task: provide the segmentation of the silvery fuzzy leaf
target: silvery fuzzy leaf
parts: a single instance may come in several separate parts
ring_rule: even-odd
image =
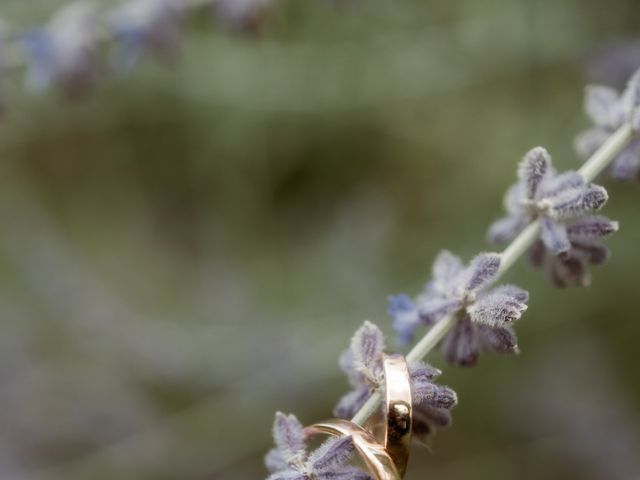
[[[264,459],[265,465],[270,473],[279,472],[287,469],[289,466],[281,452],[276,448],[272,448],[267,454]]]
[[[446,316],[460,309],[462,305],[460,299],[436,298],[430,300],[421,302],[419,306],[419,318],[422,324],[429,325],[436,323]]]
[[[414,405],[421,405],[439,408],[449,409],[457,404],[457,395],[453,390],[447,387],[434,384],[429,381],[425,381],[420,377],[412,379],[411,386],[412,399]]]
[[[627,115],[631,114],[636,107],[640,106],[640,69],[638,69],[631,77],[622,95],[622,108]]]
[[[548,217],[542,217],[540,222],[541,230],[541,239],[547,249],[554,255],[559,255],[567,252],[571,246],[565,226],[556,222]]]
[[[587,114],[597,126],[609,129],[616,129],[625,121],[625,114],[621,105],[620,97],[617,91],[611,88],[603,86],[587,86],[585,92],[585,110]]]
[[[574,139],[574,146],[579,155],[585,158],[587,158],[594,154],[605,142],[610,136],[611,133],[599,127],[595,127],[581,133]]]
[[[410,376],[412,381],[432,381],[443,373],[438,369],[432,366],[421,361],[417,361],[408,365]]]
[[[304,429],[303,425],[299,421],[294,415],[286,415],[277,411],[273,429],[273,436],[276,446],[281,453],[286,462],[290,463],[294,459],[302,458],[306,447]]]
[[[450,411],[446,409],[438,409],[430,407],[417,405],[413,411],[413,426],[412,431],[414,439],[426,445],[435,432],[436,428],[445,428],[451,426],[452,420]]]
[[[621,152],[614,160],[610,170],[612,175],[616,180],[623,181],[630,181],[635,180],[640,170],[640,152],[638,148],[630,145]]]
[[[380,381],[382,369],[382,355],[384,348],[384,337],[381,330],[374,324],[366,320],[363,325],[356,331],[351,340],[351,349],[356,367],[371,381],[375,383]]]
[[[501,259],[500,254],[494,253],[481,253],[472,260],[467,270],[468,279],[465,286],[465,290],[469,292],[477,291],[488,285],[496,276],[500,267]]]
[[[592,265],[602,265],[610,258],[610,251],[608,247],[596,241],[584,240],[572,240],[572,250],[575,255],[584,259]]]
[[[414,419],[414,425],[416,420],[426,422],[437,428],[445,428],[451,425],[452,421],[451,413],[449,409],[440,409],[424,405],[418,405],[414,411],[415,418]]]
[[[537,147],[526,153],[523,159],[518,166],[518,177],[525,187],[525,194],[526,198],[531,200],[536,198],[538,193],[539,188],[545,178],[549,172],[551,165],[551,158],[545,148]]]
[[[397,342],[401,345],[408,345],[413,339],[413,335],[416,328],[420,323],[420,318],[418,310],[415,304],[407,295],[402,294],[400,295],[389,296],[388,301],[388,312],[392,319],[392,327],[397,333]]]
[[[472,366],[477,363],[479,351],[479,340],[477,334],[476,327],[467,315],[458,320],[453,328],[444,338],[441,346],[443,354],[446,360],[453,364],[461,366]]]
[[[307,476],[299,472],[295,471],[283,471],[274,473],[267,478],[267,480],[308,480]]]
[[[329,439],[325,442],[316,450],[310,455],[308,463],[311,467],[312,471],[317,475],[338,471],[349,463],[355,449],[353,439],[349,436]]]
[[[339,365],[341,368],[347,375],[350,385],[354,387],[358,387],[363,385],[366,383],[366,379],[360,370],[358,369],[353,356],[353,352],[349,349],[346,349],[341,355],[339,359]]]
[[[504,244],[514,239],[528,224],[528,218],[521,216],[508,216],[510,217],[505,217],[494,222],[490,227],[487,236],[488,241],[493,244]]]
[[[525,290],[517,286],[508,284],[506,285],[502,285],[497,287],[492,290],[492,293],[501,295],[505,295],[509,296],[518,301],[522,303],[527,303],[529,299],[529,293]]]
[[[526,190],[525,186],[522,182],[518,182],[510,187],[505,194],[503,201],[503,206],[510,216],[522,216],[527,213],[523,207],[523,201],[526,197]]]
[[[435,280],[440,282],[447,283],[451,281],[463,271],[464,267],[460,258],[447,250],[442,250],[435,259],[432,269],[432,274]]]
[[[479,325],[478,329],[483,352],[490,353],[496,353],[515,354],[519,353],[517,342],[517,337],[512,327],[507,325],[490,327],[486,325]]]
[[[351,391],[342,397],[334,408],[333,413],[337,418],[349,419],[353,417],[367,401],[371,394],[370,388],[366,386],[361,386]]]
[[[551,198],[573,189],[579,189],[587,184],[584,179],[577,171],[569,171],[556,175],[545,182],[541,189],[541,198]]]
[[[482,297],[467,309],[468,314],[474,323],[486,325],[492,327],[497,326],[501,326],[507,323],[511,323],[521,318],[522,314],[527,310],[527,305],[510,295],[503,293],[497,293],[492,291]]]
[[[600,209],[605,204],[608,199],[607,190],[600,186],[591,184],[585,187],[569,189],[549,199],[551,203],[554,218],[563,219],[575,218],[585,214],[594,212]]]
[[[593,239],[602,238],[618,231],[619,227],[618,222],[610,220],[608,218],[601,216],[589,216],[576,221],[566,226],[567,233],[571,239],[580,238],[588,238]]]

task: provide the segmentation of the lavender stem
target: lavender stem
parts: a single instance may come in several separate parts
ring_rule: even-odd
[[[626,123],[609,137],[607,141],[589,158],[578,172],[589,182],[593,181],[616,157],[628,144],[633,137],[634,132],[630,124]],[[532,245],[539,235],[540,223],[536,219],[520,233],[502,253],[501,264],[495,282],[513,266],[516,262]],[[406,356],[407,362],[411,363],[425,358],[455,324],[456,315],[452,314],[434,325]],[[376,411],[380,406],[382,398],[379,393],[375,392],[351,420],[362,426]]]

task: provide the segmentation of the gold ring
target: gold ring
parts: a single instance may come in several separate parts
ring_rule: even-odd
[[[385,375],[386,393],[385,412],[384,441],[385,449],[393,460],[399,473],[403,477],[406,471],[410,450],[412,430],[412,401],[409,370],[405,358],[398,354],[384,355],[383,363]]]
[[[304,430],[309,434],[326,434],[338,437],[345,436],[351,436],[355,446],[367,467],[374,476],[374,480],[401,480],[401,477],[392,458],[382,445],[380,445],[370,433],[358,425],[349,421],[340,419],[334,419],[314,424]]]

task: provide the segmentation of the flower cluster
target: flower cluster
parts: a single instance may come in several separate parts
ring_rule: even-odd
[[[517,340],[511,324],[519,319],[527,308],[528,293],[517,286],[506,285],[487,290],[498,276],[501,259],[500,254],[490,253],[479,254],[466,268],[458,257],[447,251],[442,251],[436,259],[433,266],[433,279],[427,284],[423,293],[414,300],[405,295],[392,296],[389,300],[389,311],[400,343],[407,344],[412,340],[416,327],[420,325],[432,325],[451,315],[456,315],[456,324],[443,340],[442,345],[443,354],[448,361],[457,365],[469,366],[477,363],[480,352],[517,353]]]
[[[133,67],[143,53],[147,51],[161,57],[169,57],[175,54],[179,44],[182,20],[187,4],[185,0],[134,0],[121,6],[107,15],[107,24],[115,41],[113,56],[114,65],[119,69],[127,69]]]
[[[383,334],[377,326],[366,321],[355,333],[352,338],[350,348],[343,353],[340,359],[340,366],[347,375],[352,388],[338,403],[333,413],[340,418],[350,419],[362,407],[372,393],[376,391],[383,392],[385,387],[383,363],[383,354],[385,347]],[[450,409],[457,404],[457,396],[453,390],[445,386],[435,385],[434,380],[440,375],[440,371],[422,362],[416,362],[409,365],[414,421],[414,438],[424,441],[436,427],[447,427],[451,422]]]
[[[98,17],[96,9],[92,5],[80,3],[72,3],[58,12],[45,28],[29,30],[23,35],[21,44],[24,50],[27,68],[26,83],[29,88],[40,91],[56,84],[68,94],[74,94],[87,88],[95,81],[98,73]]]
[[[530,257],[534,265],[544,267],[555,284],[561,286],[586,284],[588,280],[587,264],[597,265],[603,263],[608,257],[608,251],[600,240],[618,229],[617,223],[603,217],[594,215],[608,200],[607,192],[603,187],[587,183],[578,172],[570,171],[559,174],[553,167],[550,155],[540,146],[528,152],[520,163],[518,171],[518,182],[507,191],[504,203],[508,216],[495,222],[489,229],[488,238],[492,243],[504,243],[513,239],[533,220],[540,220],[540,237],[530,250]]]
[[[265,16],[268,8],[274,0],[217,0],[215,6],[218,13],[229,25],[235,29],[245,31],[257,31],[262,24],[262,20]]]
[[[625,90],[620,94],[614,89],[604,86],[587,86],[585,94],[585,110],[595,126],[576,137],[575,146],[578,153],[586,158],[592,155],[609,137],[616,130],[626,123],[630,123],[634,130],[640,130],[640,69],[631,78]],[[614,178],[625,181],[640,181],[640,136],[636,135],[634,139],[617,156],[611,164],[611,173]]]
[[[189,9],[203,7],[214,9],[220,19],[236,30],[257,31],[273,0],[129,0],[109,11],[101,12],[90,2],[76,1],[62,7],[45,26],[18,33],[9,31],[0,21],[0,74],[7,68],[5,64],[6,52],[11,49],[13,59],[15,53],[26,67],[25,84],[29,90],[40,91],[54,87],[59,89],[69,96],[75,96],[92,88],[102,75],[112,72],[125,72],[134,67],[146,53],[161,59],[173,59],[179,51],[184,16]],[[15,39],[15,44],[8,39]]]
[[[287,415],[277,412],[273,429],[273,435],[276,447],[269,452],[265,458],[265,463],[271,474],[267,480],[372,480],[370,475],[350,465],[355,448],[351,437],[343,437],[328,440],[312,453],[307,452],[308,445],[303,426],[294,415]]]

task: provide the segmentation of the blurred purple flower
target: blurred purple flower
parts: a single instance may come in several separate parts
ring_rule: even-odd
[[[307,480],[311,479],[322,480],[371,480],[371,476],[348,464],[355,450],[355,446],[350,436],[331,439],[322,444],[317,450],[307,454],[307,445],[303,426],[294,415],[285,415],[277,412],[273,429],[273,435],[276,446],[265,456],[265,463],[271,474],[267,480]]]
[[[249,31],[255,31],[259,29],[268,9],[274,0],[217,0],[214,5],[219,16],[227,23],[236,30]]]
[[[384,338],[379,328],[370,322],[366,322],[356,332],[352,339],[350,348],[343,353],[340,359],[341,367],[348,377],[352,390],[341,398],[334,410],[336,416],[347,419],[352,418],[373,392],[383,390],[385,386],[383,364]],[[417,440],[423,440],[438,427],[447,427],[451,422],[450,409],[457,404],[457,397],[454,391],[448,387],[436,385],[433,381],[440,375],[440,371],[422,362],[416,362],[409,365],[414,413],[414,428]]]
[[[97,77],[99,65],[97,56],[98,40],[98,17],[94,6],[78,2],[66,6],[56,14],[46,27],[26,32],[21,38],[21,44],[25,53],[27,65],[26,84],[32,90],[41,91],[53,85],[60,86],[68,95],[74,95],[93,85]]]
[[[121,71],[127,71],[135,65],[145,51],[149,51],[159,56],[172,58],[176,53],[179,45],[182,19],[186,5],[185,0],[132,0],[113,11],[108,17],[108,23],[111,29],[116,44],[113,55],[113,62],[116,68]]]
[[[585,111],[594,124],[592,128],[580,134],[575,141],[575,148],[581,156],[588,158],[605,142],[610,135],[624,124],[630,122],[635,131],[640,130],[640,69],[631,78],[625,90],[620,94],[614,89],[604,86],[587,86],[585,94]],[[613,177],[623,181],[640,181],[640,138],[638,134],[618,156],[611,165],[610,170]]]
[[[424,292],[413,301],[405,295],[393,296],[389,299],[389,313],[393,319],[393,326],[397,333],[399,342],[406,343],[412,340],[415,329],[420,325],[432,325],[442,320],[449,315],[457,315],[456,324],[443,340],[442,349],[447,361],[459,365],[474,365],[477,361],[480,353],[514,353],[518,352],[516,337],[511,325],[520,318],[527,307],[528,293],[517,286],[506,285],[485,291],[496,278],[500,265],[500,254],[484,253],[479,255],[465,268],[458,257],[447,251],[442,251],[437,258],[433,267],[433,278],[426,286]]]

